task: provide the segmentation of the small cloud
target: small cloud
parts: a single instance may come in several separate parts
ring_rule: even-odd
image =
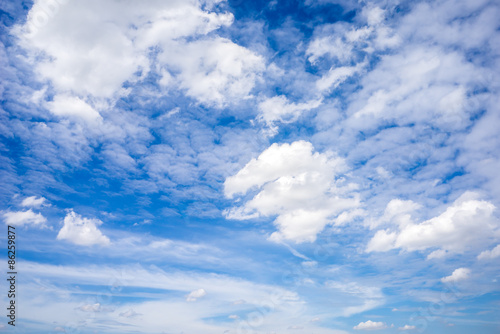
[[[397,329],[401,331],[411,330],[415,330],[416,328],[416,326],[408,325],[404,325],[406,326],[400,327]]]
[[[432,252],[427,256],[427,260],[434,259],[439,259],[445,257],[448,253],[448,251],[441,249],[439,249]]]
[[[478,257],[479,260],[492,259],[499,257],[500,257],[500,244],[496,246],[496,247],[489,251],[488,250],[486,251],[481,252]]]
[[[59,232],[57,236],[57,240],[66,240],[77,245],[83,246],[102,245],[108,245],[110,242],[109,238],[102,234],[102,232],[96,227],[102,224],[101,220],[84,218],[72,211],[65,216],[64,225]]]
[[[44,197],[40,197],[38,198],[35,196],[31,196],[26,198],[22,201],[21,206],[26,207],[38,208],[39,207],[43,205],[46,200]]]
[[[67,331],[62,327],[58,327],[60,326],[56,327],[55,326],[54,331],[58,332],[62,332],[64,333]]]
[[[138,313],[131,309],[130,309],[125,312],[120,313],[119,315],[120,317],[131,318],[141,315],[142,314]]]
[[[374,322],[370,320],[369,320],[365,322],[360,322],[358,325],[353,327],[353,329],[358,330],[378,330],[387,328],[387,326],[385,323],[381,322]]]
[[[460,281],[468,278],[470,274],[470,269],[466,268],[457,268],[452,274],[452,275],[445,277],[441,279],[441,282],[445,283],[454,282]]]
[[[3,214],[5,224],[15,226],[33,225],[38,226],[45,226],[46,218],[40,213],[35,213],[30,209],[26,211],[8,212]]]
[[[100,302],[95,304],[90,304],[84,305],[78,308],[80,310],[84,312],[101,312],[102,310]]]
[[[191,302],[195,301],[199,298],[203,297],[206,295],[206,291],[203,289],[196,289],[198,290],[194,290],[187,295],[186,297],[186,301]]]
[[[310,322],[317,322],[321,320],[319,317],[316,317],[312,319],[311,318]]]
[[[240,317],[237,315],[229,315],[228,318],[231,319],[237,319]]]

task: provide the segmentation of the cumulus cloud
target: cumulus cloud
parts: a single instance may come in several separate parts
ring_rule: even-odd
[[[374,322],[370,320],[369,320],[365,322],[361,322],[357,325],[353,327],[353,329],[358,330],[379,330],[387,328],[387,326],[385,323],[381,322]]]
[[[206,291],[204,289],[200,288],[201,289],[194,290],[189,293],[186,297],[186,301],[191,302],[195,301],[200,298],[204,297],[206,295]]]
[[[242,205],[225,211],[225,216],[230,219],[247,219],[263,216],[277,216],[274,222],[279,231],[275,232],[271,235],[271,240],[278,241],[285,239],[297,242],[314,241],[317,235],[328,224],[334,223],[337,216],[343,212],[355,209],[360,205],[358,199],[352,195],[355,185],[345,184],[341,174],[347,169],[344,160],[329,152],[323,153],[315,152],[311,143],[303,141],[298,141],[291,144],[274,144],[262,153],[257,159],[253,159],[235,175],[227,178],[224,184],[225,194],[228,198],[232,198],[236,195],[259,189],[259,193]]]
[[[86,246],[99,245],[104,246],[110,244],[110,239],[101,233],[97,226],[101,225],[102,221],[95,219],[84,218],[72,211],[65,216],[64,225],[59,232],[57,236],[57,240],[65,240],[80,246]]]
[[[398,227],[377,231],[367,246],[367,251],[385,251],[396,248],[401,248],[409,251],[424,250],[431,248],[438,248],[430,257],[442,257],[448,252],[457,253],[483,246],[499,237],[499,220],[492,215],[495,207],[492,203],[478,199],[478,193],[466,192],[460,197],[440,215],[420,223],[413,223],[409,215],[403,212],[396,215],[395,223]],[[413,210],[418,206],[408,202],[404,205]],[[394,206],[395,202],[391,201],[389,206]]]
[[[41,213],[35,213],[30,209],[26,211],[7,212],[3,214],[5,225],[19,226],[30,225],[39,226],[43,226],[47,220]]]
[[[71,118],[75,118],[85,120],[86,122],[93,123],[98,122],[103,119],[100,114],[91,106],[87,103],[81,99],[77,97],[65,95],[56,95],[53,100],[47,103],[47,107],[54,115],[61,116],[65,116]]]
[[[31,196],[26,198],[22,201],[21,206],[26,207],[30,207],[37,208],[41,206],[45,203],[46,199],[43,197],[42,197]]]
[[[441,278],[441,282],[445,283],[449,283],[461,281],[466,279],[469,278],[471,272],[470,269],[466,268],[459,268],[455,270],[454,270],[452,274],[449,276]]]
[[[101,2],[93,0],[83,3],[71,1],[58,3],[51,10],[47,0],[37,0],[33,5],[24,25],[15,27],[13,31],[24,48],[29,51],[38,76],[42,81],[51,83],[57,92],[56,97],[46,107],[57,116],[82,117],[89,122],[99,119],[99,110],[90,104],[100,98],[111,99],[129,94],[130,90],[124,87],[124,83],[138,83],[152,71],[158,71],[159,82],[164,89],[184,89],[189,95],[203,103],[220,106],[234,99],[244,98],[248,95],[259,75],[265,68],[262,57],[224,38],[206,36],[221,26],[230,26],[234,20],[232,14],[218,10],[216,5],[220,0],[159,1],[154,0],[140,6],[122,1],[109,1],[103,6]],[[149,56],[152,48],[159,52],[154,60]]]
[[[500,245],[497,245],[496,247],[491,250],[487,250],[482,252],[478,255],[478,259],[480,260],[489,259],[493,259],[499,257],[500,257]]]
[[[399,327],[398,330],[403,331],[411,330],[415,330],[416,328],[416,326],[410,325],[404,325],[403,327]]]

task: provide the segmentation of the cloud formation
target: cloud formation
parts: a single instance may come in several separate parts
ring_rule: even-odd
[[[40,213],[35,213],[30,209],[26,211],[13,211],[15,212],[10,211],[3,214],[5,225],[19,226],[20,227],[26,225],[32,225],[40,227],[46,223],[47,219]]]
[[[353,184],[349,184],[342,179],[343,172],[347,169],[344,160],[329,152],[323,153],[315,152],[311,143],[304,141],[298,141],[290,144],[273,145],[260,154],[258,158],[252,160],[235,175],[227,178],[224,184],[225,195],[229,198],[259,189],[258,193],[254,197],[238,207],[225,211],[226,217],[230,219],[248,219],[262,216],[267,217],[277,216],[273,223],[279,228],[269,238],[274,241],[289,240],[297,242],[313,242],[326,225],[335,223],[335,218],[342,213],[356,209],[360,204],[353,190],[357,187]]]
[[[353,327],[353,329],[358,330],[379,330],[387,328],[387,326],[385,323],[381,322],[374,322],[370,320],[369,320],[365,322],[361,322],[357,325]]]
[[[378,251],[386,251],[396,248],[401,248],[408,251],[425,250],[436,247],[442,256],[446,252],[459,253],[489,244],[500,236],[500,225],[498,220],[493,214],[495,207],[492,203],[478,199],[478,194],[467,192],[460,197],[440,215],[420,223],[413,223],[408,212],[418,207],[414,203],[406,202],[404,210],[393,218],[391,222],[396,227],[377,231],[366,247],[367,252]],[[404,202],[397,202],[391,201],[386,209],[385,215],[392,211],[394,206],[401,206]],[[434,258],[439,253],[434,253]]]
[[[102,220],[85,218],[72,211],[70,211],[64,219],[64,224],[57,236],[57,240],[64,240],[80,246],[91,246],[96,245],[105,246],[110,244],[109,238],[100,231],[97,226],[102,225]]]

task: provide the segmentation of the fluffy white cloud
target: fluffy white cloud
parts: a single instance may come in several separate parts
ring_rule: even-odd
[[[203,103],[215,106],[224,106],[229,102],[247,98],[260,74],[265,68],[263,58],[255,53],[224,38],[218,38],[205,39],[182,44],[178,43],[166,46],[163,52],[159,57],[160,61],[164,62],[164,66],[174,72],[180,72],[172,82],[174,86],[178,84],[181,88],[185,89],[188,95],[197,99]]]
[[[83,100],[77,97],[65,95],[57,95],[52,99],[54,100],[47,103],[47,108],[55,115],[63,117],[75,118],[79,118],[84,120],[90,123],[94,123],[102,120],[102,118],[98,111],[97,111],[91,106]]]
[[[453,252],[457,253],[483,246],[500,237],[499,222],[497,218],[493,216],[495,206],[489,202],[477,199],[479,194],[466,192],[440,215],[418,224],[411,221],[411,217],[406,214],[399,213],[399,218],[395,220],[398,226],[397,230],[391,228],[377,231],[375,235],[370,241],[367,247],[367,251],[385,251],[396,248],[401,248],[409,251],[424,250],[431,248],[439,248],[429,258],[443,256],[447,252]],[[407,202],[406,206],[413,210],[419,206]],[[395,206],[393,200],[390,206]]]
[[[259,75],[265,68],[262,57],[226,39],[218,37],[205,38],[207,34],[220,27],[232,24],[233,14],[221,12],[215,7],[221,0],[151,1],[138,6],[134,3],[118,1],[108,1],[105,5],[95,0],[85,2],[37,0],[30,11],[26,23],[22,26],[17,26],[13,31],[19,38],[21,45],[31,52],[31,59],[40,78],[50,83],[61,97],[56,97],[48,106],[49,110],[59,116],[83,116],[88,120],[99,118],[99,112],[89,101],[96,102],[95,98],[114,98],[128,94],[129,89],[124,88],[124,83],[134,83],[143,79],[150,71],[157,71],[161,76],[160,83],[166,88],[186,90],[187,94],[204,103],[220,106],[234,99],[246,98]],[[150,57],[152,48],[158,51],[157,57]]]
[[[385,323],[381,322],[374,322],[370,320],[369,320],[365,322],[361,322],[357,325],[353,327],[353,329],[358,330],[378,330],[387,328],[387,326]]]
[[[314,241],[317,235],[328,224],[335,223],[335,217],[344,212],[358,208],[359,202],[356,196],[350,196],[356,186],[351,184],[345,184],[341,174],[347,169],[344,160],[329,152],[323,153],[313,153],[314,149],[311,143],[303,141],[298,141],[291,144],[274,144],[262,153],[257,159],[253,159],[235,175],[227,178],[225,182],[225,195],[230,198],[238,194],[244,194],[251,190],[260,189],[260,192],[241,206],[225,211],[226,217],[232,219],[246,219],[262,216],[277,216],[274,223],[280,231],[271,234],[271,240],[278,241],[285,239],[297,242]]]
[[[493,259],[499,257],[500,257],[500,245],[497,245],[496,247],[491,250],[487,250],[482,252],[478,255],[478,259],[482,260],[487,259]]]
[[[471,272],[470,269],[466,268],[459,268],[455,270],[454,270],[452,274],[449,276],[441,278],[441,282],[446,283],[461,281],[466,279],[469,278]]]
[[[186,301],[191,302],[195,301],[200,298],[204,297],[206,295],[206,291],[204,289],[200,288],[201,289],[194,290],[189,293],[186,297]]]
[[[42,197],[31,196],[26,198],[22,201],[21,206],[26,207],[33,207],[37,208],[41,206],[45,203],[46,199],[43,197]]]
[[[109,238],[102,234],[102,232],[96,227],[102,224],[101,220],[84,218],[72,211],[65,216],[64,225],[59,232],[57,236],[57,240],[65,240],[75,244],[83,246],[102,245],[108,245],[110,242]]]
[[[314,100],[303,103],[294,103],[289,101],[285,96],[281,95],[266,99],[259,104],[259,109],[260,113],[258,119],[264,123],[269,127],[269,132],[273,135],[277,133],[277,129],[276,123],[281,122],[286,123],[295,121],[304,112],[316,108],[321,104],[321,100]]]
[[[410,325],[406,325],[402,327],[397,328],[399,329],[398,330],[402,331],[411,330],[415,330],[416,328],[416,326]]]
[[[35,213],[30,209],[26,211],[7,212],[3,214],[5,224],[8,225],[17,226],[32,225],[39,226],[43,226],[47,220],[41,213]]]
[[[340,64],[348,64],[361,58],[359,54],[370,54],[377,50],[383,50],[398,45],[401,41],[391,28],[385,25],[384,21],[385,15],[385,10],[375,6],[368,6],[363,9],[361,17],[366,23],[366,24],[348,29],[347,25],[340,23],[321,27],[316,33],[315,37],[309,45],[306,53],[310,62],[314,64],[324,57],[328,58]]]

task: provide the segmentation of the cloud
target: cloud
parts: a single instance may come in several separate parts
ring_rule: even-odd
[[[335,89],[342,83],[361,69],[361,66],[347,66],[335,67],[337,68],[332,67],[329,72],[316,81],[316,85],[317,89],[321,92],[325,91],[329,91]]]
[[[102,232],[96,227],[102,224],[101,220],[84,218],[72,211],[65,216],[64,225],[59,232],[57,236],[57,240],[65,240],[77,245],[86,246],[99,245],[104,246],[110,244],[109,238],[102,234]]]
[[[325,226],[335,222],[335,217],[344,212],[358,208],[359,202],[355,195],[351,195],[356,186],[351,184],[345,184],[341,177],[346,168],[344,160],[329,152],[323,153],[313,153],[314,149],[311,143],[303,141],[298,141],[291,144],[274,144],[262,153],[257,159],[253,159],[235,175],[227,178],[224,184],[225,197],[232,198],[238,194],[244,194],[251,190],[260,189],[259,193],[242,205],[225,211],[225,216],[230,219],[247,219],[263,216],[277,216],[274,222],[279,231],[271,235],[272,241],[289,240],[297,242],[314,241],[317,234],[323,230]]]
[[[112,99],[130,94],[131,89],[125,88],[125,84],[136,84],[152,72],[158,73],[161,87],[167,89],[182,89],[190,96],[205,104],[220,106],[247,96],[265,67],[262,57],[225,38],[207,35],[222,26],[230,26],[233,21],[233,15],[216,9],[220,0],[152,1],[139,7],[132,3],[124,3],[120,1],[110,1],[103,7],[99,1],[91,0],[83,4],[71,1],[56,5],[53,11],[48,12],[43,0],[37,0],[32,7],[24,25],[15,27],[13,31],[24,48],[29,51],[32,62],[41,81],[50,82],[57,92],[56,98],[47,107],[58,116],[82,117],[89,122],[99,119],[99,111],[87,103],[99,99]],[[44,24],[39,24],[40,17],[46,17]],[[152,58],[151,49],[156,49],[157,54]]]
[[[482,252],[478,255],[478,259],[481,260],[488,259],[492,259],[496,258],[500,256],[500,245],[497,245],[496,247],[491,250],[487,250]]]
[[[9,225],[16,226],[32,225],[36,226],[43,227],[47,219],[40,213],[35,213],[30,209],[26,211],[9,212],[3,213],[5,225]]]
[[[78,309],[84,312],[101,312],[102,308],[101,304],[100,303],[97,303],[93,304],[89,304],[83,305],[80,307]]]
[[[296,121],[303,112],[316,108],[321,104],[321,100],[313,100],[303,103],[294,103],[289,101],[286,96],[281,95],[265,99],[264,101],[260,102],[258,107],[260,112],[258,119],[262,122],[266,124],[269,129],[269,133],[272,135],[276,134],[278,130],[276,123],[280,122],[287,123]]]
[[[66,116],[72,118],[82,119],[90,123],[95,123],[101,121],[102,119],[101,115],[91,106],[80,98],[66,95],[56,95],[53,100],[47,103],[47,107],[54,115],[61,116]]]
[[[26,207],[30,207],[37,208],[41,206],[45,203],[46,199],[44,197],[40,197],[38,198],[35,196],[31,196],[26,198],[22,201],[21,206]]]
[[[191,302],[195,301],[200,298],[204,297],[206,295],[206,291],[204,289],[200,288],[201,289],[194,290],[189,293],[186,297],[186,301]]]
[[[469,278],[471,271],[470,269],[466,268],[459,268],[455,270],[454,270],[452,274],[449,276],[441,278],[441,282],[445,283],[456,282],[464,280]]]
[[[384,303],[384,295],[379,287],[363,285],[356,282],[349,282],[349,283],[333,281],[327,281],[326,287],[337,290],[342,293],[341,298],[345,299],[344,307],[340,313],[341,316],[348,317],[354,314],[361,313],[378,307]],[[346,301],[350,299],[350,303]]]
[[[186,90],[186,94],[209,106],[222,107],[230,103],[236,103],[240,99],[248,98],[250,93],[261,73],[265,68],[264,59],[255,53],[224,38],[219,37],[210,39],[205,39],[177,45],[170,49],[165,49],[159,60],[165,61],[164,66],[180,72],[176,77],[178,83],[173,82],[174,87],[178,84],[180,88]]]
[[[477,199],[479,195],[471,192],[466,192],[460,197],[440,215],[418,224],[412,222],[408,214],[404,213],[407,209],[397,215],[393,221],[399,229],[391,228],[377,231],[366,247],[367,252],[377,251],[381,252],[396,248],[401,248],[408,251],[423,250],[431,248],[439,248],[429,258],[443,256],[446,252],[459,253],[471,249],[484,246],[499,237],[499,221],[493,215],[495,207],[492,203]],[[412,210],[419,206],[406,202],[405,206]],[[386,210],[386,215],[390,206],[396,202],[391,201]]]
[[[374,322],[370,320],[369,320],[365,322],[361,322],[357,325],[353,327],[353,329],[358,330],[379,330],[387,328],[387,326],[385,323],[381,322]]]
[[[404,325],[403,327],[399,327],[398,330],[402,331],[411,330],[415,330],[416,328],[416,326],[408,325]]]

